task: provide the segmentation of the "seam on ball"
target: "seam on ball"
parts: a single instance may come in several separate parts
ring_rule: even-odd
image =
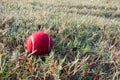
[[[31,36],[32,44],[32,53],[34,50],[34,40],[33,36]]]

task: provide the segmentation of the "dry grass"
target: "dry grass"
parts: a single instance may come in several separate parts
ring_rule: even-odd
[[[118,0],[75,0],[77,1],[71,0],[51,0],[51,2],[48,0],[20,0],[22,1],[14,0],[10,1],[6,0],[2,0],[0,3],[0,60],[0,79],[3,80],[60,80],[120,80],[120,36],[119,38],[120,32],[120,5],[119,7],[120,1]],[[53,37],[54,43],[54,48],[49,55],[43,57],[39,56],[33,56],[29,54],[26,50],[26,44],[25,46],[26,39],[30,34],[37,31],[44,31],[48,33]]]

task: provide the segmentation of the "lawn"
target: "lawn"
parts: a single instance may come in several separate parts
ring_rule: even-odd
[[[120,80],[120,0],[1,0],[0,3],[0,80]],[[26,49],[26,40],[28,36],[37,31],[43,31],[47,33],[52,37],[54,42],[54,46],[49,55],[41,56],[34,56],[29,53]]]

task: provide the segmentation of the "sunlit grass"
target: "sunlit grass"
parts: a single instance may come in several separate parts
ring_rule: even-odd
[[[119,17],[120,17],[119,5],[120,1],[118,0],[86,0],[88,1],[80,0],[75,1],[71,0],[51,0],[51,2],[48,0],[29,0],[21,1],[13,0],[11,1],[5,0],[1,2],[0,11],[0,56],[1,60],[0,71],[0,79],[6,80],[14,80],[12,79],[21,80],[60,80],[58,79],[65,80],[119,80],[120,78],[120,49],[119,51],[120,45],[120,21]],[[54,41],[54,47],[50,54],[46,56],[33,56],[28,53],[26,49],[26,38],[34,32],[37,31],[44,31],[52,36]]]

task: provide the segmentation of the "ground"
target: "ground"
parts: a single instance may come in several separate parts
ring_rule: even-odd
[[[3,80],[59,80],[120,80],[120,0],[19,0],[1,0],[0,3],[0,79]],[[36,31],[43,31],[49,34],[53,38],[54,42],[54,47],[51,51],[49,55],[43,56],[32,56],[26,49],[26,38]],[[43,61],[43,57],[45,58]]]

